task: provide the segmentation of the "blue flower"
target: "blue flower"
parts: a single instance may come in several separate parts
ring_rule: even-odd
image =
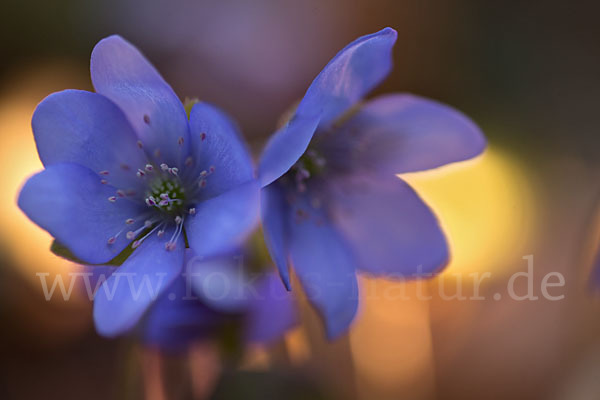
[[[226,324],[237,323],[241,329],[241,341],[249,343],[269,343],[279,338],[297,323],[296,307],[290,293],[285,291],[276,275],[270,271],[250,274],[243,262],[243,252],[227,252],[222,255],[206,258],[199,257],[190,249],[186,249],[186,270],[152,306],[140,327],[142,339],[145,344],[169,351],[178,351],[185,350],[195,341],[217,335]]]
[[[448,250],[445,238],[433,213],[411,188],[394,174],[424,170],[471,158],[483,151],[486,141],[477,126],[463,114],[443,104],[408,94],[390,94],[362,102],[363,97],[387,76],[391,69],[391,51],[398,35],[393,29],[387,28],[376,33],[359,38],[337,54],[313,81],[288,123],[276,132],[266,146],[259,164],[259,178],[262,184],[261,198],[262,219],[266,242],[286,286],[290,288],[288,265],[289,259],[310,300],[324,318],[328,336],[332,338],[344,332],[354,318],[358,304],[356,270],[376,275],[408,276],[437,272],[448,262]]]
[[[100,41],[93,50],[91,58],[91,76],[96,92],[67,90],[49,95],[37,106],[32,119],[32,126],[40,158],[46,169],[26,181],[17,203],[31,220],[47,231],[83,263],[105,264],[124,251],[135,249],[118,270],[128,277],[119,281],[112,277],[105,283],[111,290],[99,290],[94,303],[94,318],[98,332],[109,337],[132,328],[149,305],[182,271],[186,243],[200,255],[206,256],[223,251],[253,228],[257,222],[259,190],[250,156],[233,122],[217,108],[205,103],[194,104],[188,116],[184,106],[171,88],[137,49],[120,37],[112,36]],[[157,290],[140,290],[145,284]]]

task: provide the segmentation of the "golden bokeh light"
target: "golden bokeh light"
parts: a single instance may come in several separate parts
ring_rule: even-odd
[[[527,244],[530,239],[535,219],[533,203],[533,185],[524,168],[514,157],[492,146],[480,156],[472,160],[447,166],[433,170],[402,175],[430,206],[438,217],[448,240],[452,259],[443,274],[466,274],[473,272],[488,271],[494,273],[501,272],[505,267],[502,263],[509,258],[514,258]]]
[[[25,72],[21,77],[16,79],[12,86],[0,94],[0,168],[3,187],[7,196],[0,206],[0,217],[3,223],[3,231],[0,236],[5,249],[27,279],[39,284],[39,279],[35,274],[39,272],[50,273],[50,279],[57,273],[66,273],[74,268],[70,263],[50,253],[51,236],[28,219],[17,206],[17,200],[20,189],[27,178],[43,168],[38,156],[31,128],[31,118],[36,105],[51,92],[67,88],[82,81],[79,74],[73,74],[73,70],[63,65],[54,65],[47,68]]]

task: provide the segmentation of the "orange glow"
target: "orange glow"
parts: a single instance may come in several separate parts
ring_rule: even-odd
[[[380,391],[394,393],[401,389],[403,393],[410,393],[417,398],[421,398],[433,390],[434,385],[433,354],[429,314],[429,302],[418,299],[418,294],[426,294],[428,289],[417,288],[418,282],[395,282],[361,277],[361,308],[359,316],[350,333],[350,341],[357,374],[366,381],[365,392],[371,387],[377,387]],[[401,298],[392,294],[403,284],[402,293],[407,298]]]
[[[17,200],[20,189],[26,179],[43,168],[38,156],[30,124],[32,114],[37,104],[50,92],[73,86],[73,71],[67,71],[62,67],[48,67],[40,73],[29,74],[17,82],[12,90],[7,90],[0,97],[0,169],[2,173],[1,180],[5,191],[8,195],[0,205],[0,218],[3,222],[3,230],[0,236],[10,255],[26,278],[38,285],[39,280],[35,272],[49,272],[51,280],[54,274],[70,272],[74,267],[69,263],[53,255],[49,250],[51,239],[50,235],[30,221],[17,206]]]

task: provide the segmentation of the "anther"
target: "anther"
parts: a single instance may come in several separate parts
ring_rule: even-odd
[[[160,167],[162,171],[166,171],[169,170],[169,166],[167,164],[163,163],[159,165],[161,166]]]
[[[145,177],[145,172],[143,170],[139,169],[138,170],[136,173],[137,177],[142,178],[144,175]]]
[[[124,191],[120,189],[119,188],[116,192],[117,196],[122,198],[126,196]]]
[[[179,137],[178,140],[178,145],[180,145],[180,146],[184,143],[184,139],[183,137]]]
[[[140,240],[137,240],[132,243],[132,248],[134,249],[138,247],[140,247],[138,246],[142,243],[141,242]]]
[[[128,225],[130,225],[134,223],[135,222],[134,219],[130,218],[129,218],[124,222]]]
[[[107,170],[103,170],[98,173],[101,175],[105,175],[103,176],[109,175],[109,171]]]
[[[135,237],[135,232],[133,231],[128,231],[126,234],[126,238],[129,240],[134,239]]]
[[[137,144],[138,148],[142,149],[143,147],[143,143],[139,140],[138,139]]]
[[[153,222],[149,220],[146,220],[144,223],[145,228],[150,228],[152,226]]]
[[[185,161],[185,165],[189,167],[193,165],[193,159],[190,155],[190,157],[187,157]]]
[[[145,114],[144,113],[143,119],[146,124],[150,124],[150,119],[149,115]]]
[[[206,133],[201,133],[200,137],[203,142],[206,138]]]
[[[109,198],[108,196],[108,201],[112,202],[116,202],[117,199],[116,196],[110,196]]]
[[[182,220],[181,216],[176,216],[175,218],[175,222],[177,225],[181,224]]]
[[[192,209],[191,207],[188,211],[188,213],[191,215],[195,215],[196,211],[196,209],[192,207]]]
[[[164,235],[165,231],[163,230],[159,230],[157,233],[157,237],[161,238]]]
[[[145,169],[146,171],[151,172],[155,169],[154,168],[153,165],[149,164],[146,164]]]
[[[116,238],[114,237],[110,237],[107,241],[108,244],[114,244],[116,242]]]
[[[101,184],[106,184],[109,182],[105,179],[103,179],[99,182],[101,182]]]
[[[169,171],[172,175],[177,176],[179,171],[178,168],[174,167],[172,168],[170,168]]]

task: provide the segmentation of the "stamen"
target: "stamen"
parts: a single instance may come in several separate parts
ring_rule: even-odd
[[[150,124],[150,119],[149,115],[145,114],[144,113],[143,119],[146,124]]]
[[[130,218],[129,218],[124,222],[128,225],[130,225],[134,223],[135,221],[134,219]]]
[[[183,230],[183,225],[184,217],[178,216],[175,218],[175,222],[177,225],[176,229],[171,238],[165,245],[165,249],[168,251],[173,251],[176,247],[176,243]]]
[[[146,171],[151,172],[155,169],[154,168],[153,165],[149,164],[146,164],[145,169]]]
[[[162,227],[165,223],[164,222],[158,225],[141,238],[132,243],[132,248],[136,248],[137,247],[147,238],[154,232],[158,229]],[[159,234],[161,231],[162,230],[159,230]]]
[[[103,170],[99,172],[99,174],[105,176],[109,175],[109,171],[107,170]]]
[[[108,199],[108,201],[112,202],[116,202],[117,199],[116,196],[110,196]]]
[[[120,189],[119,188],[116,192],[117,196],[121,198],[125,197],[126,195],[124,191]]]
[[[103,179],[99,182],[101,182],[101,184],[108,184],[108,181],[105,179]]]
[[[138,169],[138,171],[136,173],[137,177],[140,178],[144,177],[146,175],[144,171],[140,169]]]
[[[180,146],[184,143],[184,139],[183,137],[179,137],[178,140],[178,145],[180,145]]]
[[[167,164],[163,163],[159,165],[161,166],[160,167],[162,171],[167,171],[169,170],[169,166]]]
[[[193,207],[191,208],[189,208],[188,213],[191,215],[195,215],[196,211],[197,210]]]
[[[137,144],[138,148],[142,149],[143,147],[143,143],[139,140],[138,139]]]
[[[115,243],[116,241],[116,240],[124,230],[126,228],[122,228],[118,233],[111,237],[107,240],[107,244],[109,244],[110,245]]]
[[[206,133],[201,133],[201,136],[200,134],[201,141],[204,141],[206,138]]]

